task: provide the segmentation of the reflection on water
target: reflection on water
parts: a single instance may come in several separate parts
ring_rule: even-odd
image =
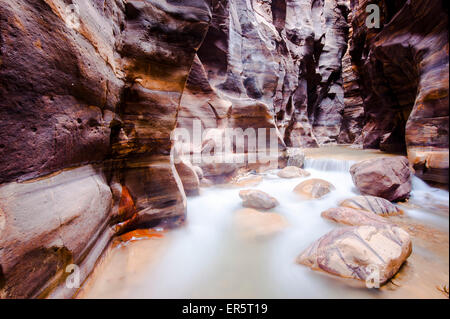
[[[264,191],[277,198],[281,205],[271,210],[284,216],[290,225],[281,232],[269,238],[246,238],[239,235],[233,221],[235,212],[242,208],[238,193],[241,188],[214,187],[202,190],[201,196],[188,198],[188,221],[185,227],[165,233],[164,237],[130,243],[109,252],[78,296],[86,298],[304,298],[315,298],[444,297],[435,286],[448,285],[448,192],[430,187],[415,177],[411,202],[422,204],[402,207],[405,211],[404,222],[411,219],[437,229],[442,236],[441,243],[437,250],[422,244],[420,240],[414,241],[413,253],[393,283],[380,290],[370,290],[350,285],[345,281],[313,271],[295,263],[295,259],[310,243],[329,231],[339,226],[319,217],[322,211],[335,206],[343,199],[358,195],[348,171],[351,162],[332,160],[319,156],[306,161],[305,168],[311,173],[311,177],[288,180],[279,178],[274,171],[265,173],[262,183],[252,188]],[[322,178],[334,184],[336,190],[319,200],[302,200],[291,191],[301,182],[310,178]],[[434,214],[426,209],[428,203],[442,203],[444,213]]]

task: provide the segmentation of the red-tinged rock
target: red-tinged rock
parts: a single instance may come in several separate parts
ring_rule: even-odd
[[[375,196],[384,198],[390,201],[401,201],[408,198],[412,188],[411,179],[412,172],[410,168],[408,158],[399,156],[397,157],[392,157],[378,158],[362,161],[353,165],[350,170],[354,184],[362,194]]]
[[[131,217],[135,211],[135,207],[134,202],[128,190],[125,186],[122,186],[122,190],[121,197],[120,199],[118,212],[120,216],[126,219]]]
[[[120,243],[127,243],[141,240],[145,240],[155,238],[160,238],[164,237],[164,233],[160,231],[156,231],[151,229],[138,229],[121,235],[117,238],[119,242],[116,242],[116,245]]]

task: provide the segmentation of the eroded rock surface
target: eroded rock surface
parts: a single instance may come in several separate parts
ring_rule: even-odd
[[[210,152],[227,128],[241,129],[245,136],[254,128],[273,132],[275,142],[260,143],[265,151],[275,149],[275,167],[303,166],[304,156],[299,148],[338,143],[351,143],[388,150],[405,150],[419,177],[445,183],[448,169],[448,65],[447,14],[440,1],[379,1],[382,11],[382,28],[368,30],[364,24],[367,1],[321,0],[188,0],[181,1],[137,0],[88,1],[84,0],[0,0],[0,189],[10,192],[0,202],[0,241],[5,248],[0,253],[0,296],[15,297],[42,296],[60,283],[62,269],[71,259],[83,265],[83,277],[87,275],[113,234],[162,223],[166,225],[183,223],[186,213],[186,192],[197,191],[197,180],[191,171],[177,170],[171,157],[174,146],[170,138],[174,128],[183,128],[192,133],[195,120],[199,120],[201,129],[214,129],[212,136],[196,145],[194,140],[181,140],[182,148],[190,152]],[[251,170],[267,164],[266,155],[249,164],[249,157],[254,151],[251,145],[232,140],[220,152],[238,157],[245,154],[245,160],[238,163],[210,162],[191,162],[202,169],[194,168],[201,186],[227,180],[240,169]],[[66,191],[71,193],[81,211],[73,207],[64,213]],[[25,277],[29,269],[40,263],[46,267],[35,277]],[[90,173],[78,181],[65,170],[74,169]],[[30,198],[16,204],[26,186],[31,188]],[[73,290],[56,289],[55,297],[70,297]],[[65,224],[58,218],[66,213],[77,217]],[[37,238],[30,242],[17,239],[22,229],[28,229],[23,238]],[[88,226],[82,227],[94,208],[98,210]],[[401,200],[405,191],[399,186],[394,196]],[[11,223],[16,214],[33,217],[17,219],[12,230]],[[15,257],[30,261],[17,268]],[[57,240],[56,233],[64,234],[63,243]],[[82,187],[78,183],[93,191],[89,196]],[[93,188],[92,180],[98,182],[98,190]],[[43,226],[40,219],[49,221]]]
[[[410,237],[407,232],[398,227],[385,227],[361,226],[359,227],[347,227],[339,228],[330,232],[319,239],[309,247],[297,258],[297,262],[310,267],[315,270],[320,270],[333,275],[365,281],[377,272],[376,276],[380,285],[389,280],[399,269],[412,252],[412,245]]]
[[[346,207],[354,209],[361,210],[374,213],[381,216],[390,216],[402,214],[402,211],[395,205],[387,200],[383,198],[372,196],[357,196],[347,199],[346,199],[338,204],[342,207]]]
[[[345,122],[349,124],[341,134],[342,141],[354,142],[368,148],[378,148],[388,151],[408,151],[410,158],[420,176],[433,181],[448,182],[444,176],[448,176],[448,159],[435,166],[427,157],[444,152],[448,155],[448,135],[449,111],[448,107],[449,75],[448,32],[448,10],[443,1],[422,0],[410,1],[385,0],[376,2],[380,9],[380,28],[368,28],[365,22],[367,16],[366,7],[370,2],[366,0],[351,1],[351,11],[349,17],[351,24],[348,55],[344,58],[344,85],[346,100],[344,112]],[[419,160],[415,154],[417,149],[427,155]],[[364,110],[364,119],[361,124],[361,114]],[[351,62],[347,61],[350,55]]]
[[[405,157],[386,157],[384,158],[378,158],[362,161],[353,165],[350,170],[354,184],[362,194],[375,196],[384,198],[390,201],[400,201],[408,198],[412,188],[412,184],[411,177],[412,173],[410,168],[408,159]]]

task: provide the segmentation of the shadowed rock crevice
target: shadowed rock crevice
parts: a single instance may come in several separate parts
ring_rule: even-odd
[[[197,195],[199,184],[208,185],[215,181],[226,181],[242,171],[261,168],[261,164],[231,164],[176,167],[171,156],[175,151],[170,135],[176,127],[193,131],[193,120],[199,120],[203,129],[213,129],[214,136],[200,144],[200,151],[211,151],[211,147],[227,128],[274,129],[281,163],[287,147],[311,147],[342,143],[406,153],[418,176],[428,180],[448,182],[448,12],[441,0],[377,1],[382,11],[381,29],[368,29],[365,25],[367,1],[321,0],[132,0],[122,1],[0,0],[0,288],[0,296],[40,296],[58,278],[68,256],[82,267],[84,279],[114,234],[150,226],[172,227],[182,224],[186,217],[186,195]],[[50,297],[71,296],[75,291],[59,286]],[[228,146],[234,153],[242,152],[248,156],[248,140],[242,151],[235,139]],[[36,275],[24,273],[40,262],[44,265]],[[193,153],[193,141],[182,141],[182,147]]]

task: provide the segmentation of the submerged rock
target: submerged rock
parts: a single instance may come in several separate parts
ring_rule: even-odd
[[[345,207],[372,212],[378,215],[386,216],[398,215],[404,213],[397,206],[383,198],[372,196],[357,196],[345,200],[340,203],[340,206]]]
[[[390,201],[400,201],[408,198],[412,188],[411,179],[411,170],[409,166],[409,160],[405,157],[399,156],[397,157],[392,157],[378,158],[362,161],[353,165],[350,170],[354,184],[362,194],[376,196],[384,198]]]
[[[307,199],[317,199],[322,197],[336,189],[332,184],[327,181],[320,179],[310,179],[301,183],[295,187],[294,192]]]
[[[261,212],[257,210],[253,209],[245,208],[247,209],[242,209],[236,212],[234,222],[240,236],[248,238],[255,238],[269,236],[273,235],[281,231],[288,226],[288,224],[284,217],[276,213],[270,212]]]
[[[399,269],[411,253],[412,249],[411,239],[407,232],[400,228],[395,226],[389,227],[359,226],[361,227],[347,227],[334,230],[325,235],[311,245],[297,258],[297,262],[307,266],[315,270],[320,270],[333,275],[365,281],[378,277],[380,285],[389,280]]]
[[[278,172],[277,175],[281,178],[286,178],[288,179],[293,178],[297,178],[306,177],[311,175],[310,173],[296,166],[288,166]]]
[[[273,197],[266,193],[258,190],[243,190],[239,192],[239,196],[242,198],[244,207],[249,207],[259,209],[270,209],[275,207],[279,204],[277,200]]]
[[[340,207],[338,208],[332,208],[325,211],[321,213],[321,216],[326,219],[342,224],[353,226],[380,226],[389,225],[390,223],[387,219],[383,218],[372,212],[345,207]]]
[[[255,186],[261,183],[263,179],[263,177],[258,175],[249,175],[247,176],[239,177],[239,178],[231,183],[234,187],[246,187]]]

